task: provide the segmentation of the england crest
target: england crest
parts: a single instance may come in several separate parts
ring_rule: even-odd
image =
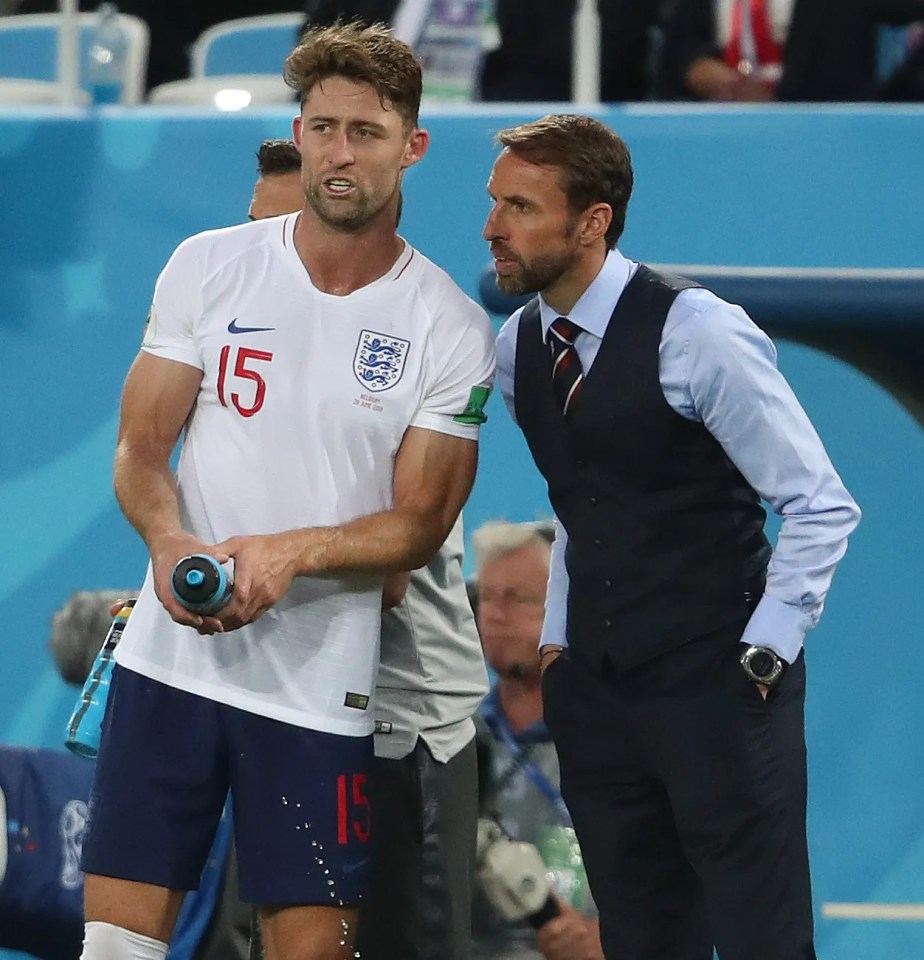
[[[360,333],[354,360],[353,371],[358,380],[366,390],[373,392],[384,391],[396,385],[402,376],[410,343],[406,340],[364,329]]]

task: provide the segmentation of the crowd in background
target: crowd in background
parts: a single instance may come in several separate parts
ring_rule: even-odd
[[[771,101],[915,101],[924,99],[924,0],[756,0],[750,0],[755,50],[750,54],[742,40],[736,0],[597,0],[601,29],[601,99],[605,102],[656,100]],[[496,0],[494,7],[498,43],[486,52],[478,85],[481,99],[488,101],[566,101],[571,99],[572,58],[571,26],[578,0]],[[208,26],[235,18],[300,10],[301,4],[287,0],[121,0],[120,10],[144,18],[151,31],[148,88],[189,75],[189,46]],[[328,24],[341,16],[391,22],[401,0],[307,0],[304,6],[307,22]],[[56,0],[0,0],[0,12],[36,13],[57,10]],[[98,0],[81,0],[80,10],[94,10]]]

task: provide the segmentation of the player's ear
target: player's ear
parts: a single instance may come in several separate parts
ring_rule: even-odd
[[[301,144],[302,124],[302,120],[300,115],[293,118],[292,127],[293,135],[293,139],[296,145],[300,148]]]
[[[430,140],[428,131],[421,128],[415,128],[407,142],[402,167],[405,169],[417,163],[425,154],[428,148]]]

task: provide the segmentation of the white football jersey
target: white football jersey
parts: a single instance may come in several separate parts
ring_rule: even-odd
[[[294,247],[296,214],[195,235],[177,248],[158,280],[142,349],[152,354],[203,370],[201,388],[183,438],[177,476],[183,526],[209,545],[236,535],[268,534],[296,528],[337,525],[391,507],[394,458],[409,425],[476,440],[483,404],[493,377],[493,332],[487,316],[445,273],[408,244],[388,274],[345,297],[316,290]],[[258,621],[233,632],[207,637],[173,622],[155,598],[150,570],[117,651],[118,663],[166,684],[281,721],[344,735],[366,735],[373,730],[372,695],[378,659],[382,578],[368,576],[334,579],[297,577],[285,597]]]

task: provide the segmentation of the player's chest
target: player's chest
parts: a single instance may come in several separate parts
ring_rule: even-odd
[[[373,413],[393,421],[407,418],[417,407],[426,377],[427,329],[424,323],[416,323],[407,303],[396,297],[356,304],[307,303],[285,292],[272,301],[265,297],[246,299],[231,307],[212,307],[203,318],[197,342],[204,368],[203,397],[241,416],[252,417],[264,409],[293,417],[321,413],[332,418],[351,420]]]

